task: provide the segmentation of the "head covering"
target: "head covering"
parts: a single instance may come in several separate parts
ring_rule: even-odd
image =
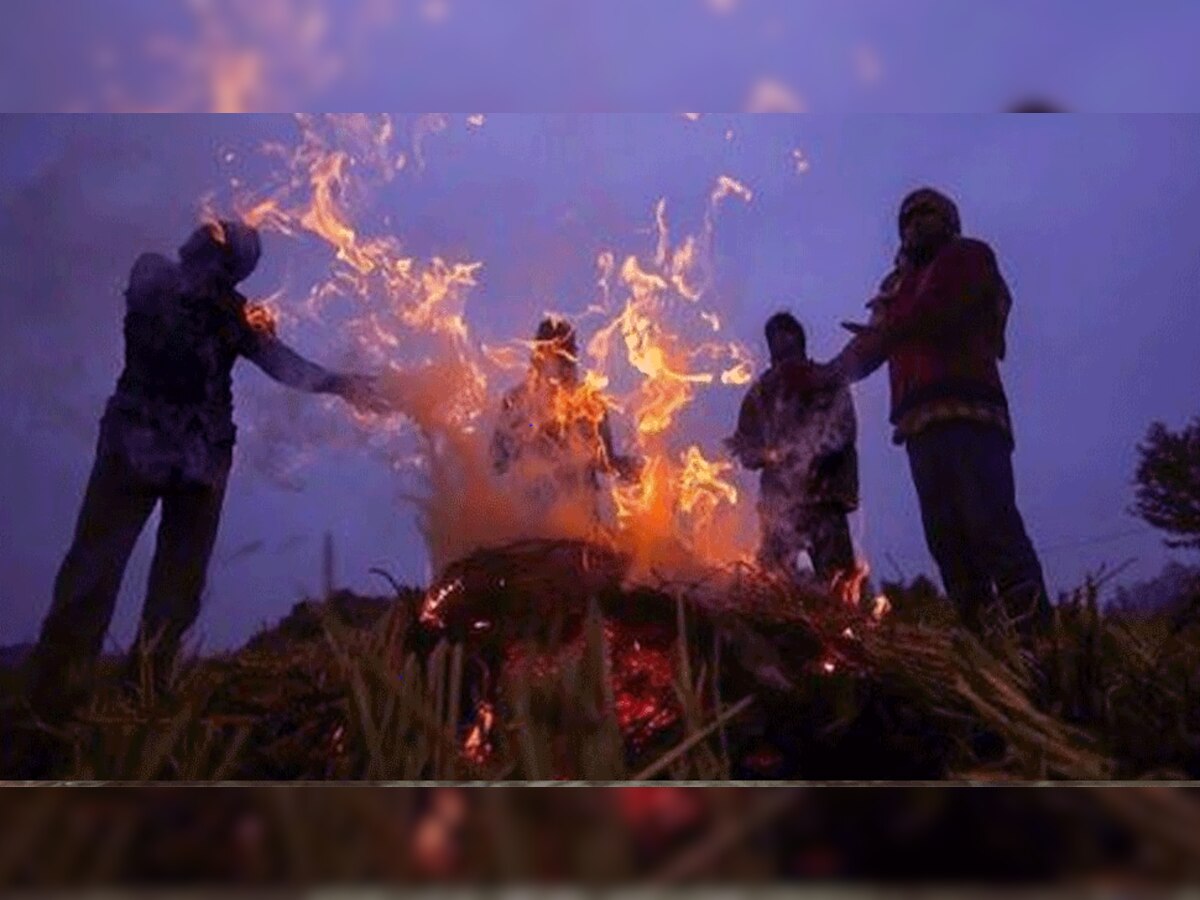
[[[905,221],[913,208],[920,204],[928,204],[936,208],[939,212],[949,223],[954,236],[961,235],[961,222],[957,206],[948,196],[930,187],[923,187],[912,192],[905,197],[900,207],[898,217],[898,227],[902,237]]]
[[[539,324],[535,335],[535,339],[539,345],[550,345],[546,349],[564,353],[572,357],[577,356],[577,341],[574,329],[567,320],[555,317],[548,317]]]
[[[777,358],[776,347],[776,337],[782,334],[792,334],[798,341],[800,351],[806,353],[806,333],[800,322],[789,312],[779,312],[770,317],[765,326],[765,335],[773,359]]]
[[[241,282],[254,271],[261,255],[261,243],[257,229],[243,223],[229,220],[216,220],[208,222],[196,229],[178,250],[181,261],[186,265],[205,267],[215,267],[232,285]]]

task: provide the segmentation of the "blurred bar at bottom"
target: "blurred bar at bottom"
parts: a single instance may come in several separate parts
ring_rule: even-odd
[[[795,884],[1008,886],[1055,885],[1129,886],[1178,884],[1196,880],[1200,866],[1200,794],[1192,787],[1143,786],[1091,787],[944,787],[793,786],[779,787],[399,787],[347,786],[181,786],[9,787],[0,792],[0,889],[170,885],[309,886],[488,884],[623,886],[692,884],[757,885]]]

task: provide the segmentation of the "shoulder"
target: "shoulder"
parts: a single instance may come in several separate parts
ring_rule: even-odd
[[[137,308],[144,307],[155,299],[165,294],[179,292],[181,285],[181,274],[176,263],[159,254],[153,253],[145,253],[138,257],[131,269],[128,288],[126,294],[131,306]]]
[[[131,270],[129,285],[131,290],[153,290],[177,287],[181,279],[181,273],[176,263],[158,253],[144,253],[137,258]]]
[[[992,267],[996,267],[996,256],[990,245],[984,241],[973,238],[959,237],[950,242],[938,256],[937,261]]]

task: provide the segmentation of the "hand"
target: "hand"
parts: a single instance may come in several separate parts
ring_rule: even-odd
[[[335,392],[359,412],[380,415],[394,411],[393,406],[383,393],[378,376],[355,374],[346,374],[338,377]]]

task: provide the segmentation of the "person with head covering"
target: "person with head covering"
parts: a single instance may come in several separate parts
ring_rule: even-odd
[[[855,570],[856,560],[847,517],[858,506],[858,483],[855,409],[847,386],[814,393],[806,385],[807,369],[812,365],[807,355],[805,329],[790,313],[778,313],[767,320],[765,331],[772,366],[751,386],[741,406],[736,432],[725,444],[746,468],[761,471],[758,509],[761,532],[759,562],[765,569],[795,578],[800,552],[807,553],[816,576],[828,583]]]
[[[968,626],[979,631],[985,611],[1000,609],[1028,636],[1049,623],[1050,607],[1041,566],[1016,504],[1012,463],[1013,429],[998,364],[1006,357],[1006,326],[1013,300],[991,247],[981,241],[963,236],[958,208],[948,196],[929,187],[910,193],[901,204],[897,221],[901,244],[896,266],[870,304],[872,317],[868,326],[846,324],[855,335],[831,363],[817,369],[816,382],[823,385],[856,382],[887,363],[890,377],[893,441],[906,447],[929,549],[939,568],[945,589]]]
[[[589,520],[598,520],[599,510],[596,504],[602,474],[614,474],[623,480],[636,479],[638,464],[634,458],[615,454],[607,405],[601,395],[580,381],[576,332],[569,322],[558,317],[547,317],[537,328],[526,378],[503,397],[491,444],[492,467],[497,475],[517,477],[524,485],[524,494],[532,513],[544,512],[562,501],[584,508]]]
[[[232,416],[232,369],[239,356],[248,358],[276,380],[302,391],[338,395],[363,410],[382,412],[385,407],[373,377],[334,373],[304,359],[280,341],[266,309],[252,306],[235,288],[254,271],[262,251],[258,231],[238,221],[213,221],[198,228],[178,250],[178,262],[154,253],[143,254],[133,265],[126,294],[124,367],[101,420],[95,458],[70,547],[54,582],[53,599],[31,659],[31,696],[41,708],[68,712],[78,701],[104,641],[131,550],[155,507],[161,505],[161,518],[140,626],[129,663],[131,679],[148,672],[160,688],[165,686],[183,635],[197,618],[231,465],[236,432]]]

